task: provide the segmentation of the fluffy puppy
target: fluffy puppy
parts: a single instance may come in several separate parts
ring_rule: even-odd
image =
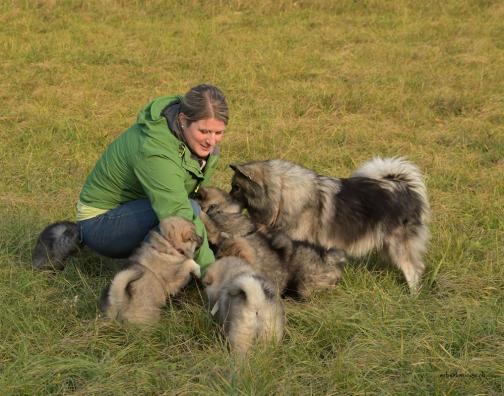
[[[257,232],[243,237],[224,234],[216,251],[216,258],[231,257],[238,257],[247,263],[257,272],[261,274],[270,280],[279,294],[283,294],[288,287],[290,278],[290,273],[288,265],[284,258],[283,247],[277,250],[270,245],[270,240],[260,232]]]
[[[271,246],[282,254],[282,260],[286,265],[288,272],[288,283],[286,289],[286,293],[293,293],[298,296],[305,299],[311,295],[313,291],[324,288],[329,288],[336,285],[341,279],[344,267],[347,261],[344,251],[335,248],[327,249],[310,243],[305,241],[294,241],[285,234],[279,233],[271,237],[270,242]]]
[[[235,171],[232,181],[231,197],[245,206],[253,222],[263,224],[271,234],[284,233],[294,240],[303,240],[329,249],[334,248],[343,249],[351,256],[361,256],[374,249],[384,251],[390,259],[403,273],[412,293],[417,293],[425,266],[422,259],[429,233],[427,225],[430,217],[430,212],[426,188],[420,172],[416,166],[402,158],[376,158],[362,165],[350,178],[337,178],[318,175],[311,170],[284,160],[256,161],[230,167]]]
[[[221,189],[213,187],[202,187],[197,191],[196,197],[198,201],[203,212],[207,212],[210,207],[214,205],[219,207],[223,211],[227,213],[241,213],[243,209],[243,205],[239,202],[232,199],[229,193]]]
[[[166,303],[167,296],[176,294],[191,280],[191,275],[200,278],[200,267],[192,258],[196,249],[201,245],[202,239],[196,233],[194,223],[179,217],[171,217],[159,222],[160,233],[154,231],[150,233],[148,241],[145,241],[129,260],[129,266],[115,275],[110,285],[104,290],[101,300],[101,309],[108,318],[128,323],[143,325],[153,324],[159,321],[161,309]]]
[[[283,336],[284,320],[284,311],[282,303],[272,284],[267,279],[256,272],[242,260],[236,257],[226,257],[218,260],[209,267],[203,280],[206,286],[205,290],[211,307],[211,312],[222,325],[232,351],[236,352],[241,355],[245,355],[253,344],[257,342],[279,342]]]
[[[79,234],[77,224],[69,221],[61,221],[49,225],[42,231],[37,240],[36,245],[32,253],[32,267],[36,269],[63,269],[65,259],[78,250],[79,244]]]
[[[278,234],[274,236],[266,236],[260,232],[245,237],[233,236],[223,238],[216,254],[217,257],[236,256],[248,263],[251,267],[271,280],[282,295],[289,295],[303,299],[307,299],[316,290],[335,286],[341,279],[346,258],[344,251],[337,249],[327,249],[302,241],[294,241],[284,234]]]
[[[207,231],[209,243],[214,247],[218,247],[224,234],[244,236],[252,233],[256,231],[256,227],[249,218],[242,213],[243,208],[242,205],[232,200],[229,193],[217,188],[209,187],[199,189],[198,196],[198,200],[202,209],[199,215]]]

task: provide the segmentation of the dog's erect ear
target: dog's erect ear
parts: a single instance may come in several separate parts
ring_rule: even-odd
[[[241,175],[244,177],[257,184],[260,184],[261,175],[259,169],[250,165],[245,164],[241,165],[229,164],[230,168],[237,174]]]
[[[242,165],[230,164],[230,167],[234,172],[243,176],[250,179],[251,178],[248,172],[247,171],[246,166]]]

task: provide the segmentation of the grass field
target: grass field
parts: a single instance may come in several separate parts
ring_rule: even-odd
[[[0,387],[1,395],[62,394],[101,395],[165,394],[316,395],[504,395],[504,2],[496,0],[398,1],[375,0],[137,1],[4,1],[0,2]],[[231,174],[228,163],[278,157],[298,162],[323,174],[345,177],[360,163],[376,155],[404,155],[416,163],[425,173],[433,212],[426,273],[420,295],[412,298],[399,272],[381,264],[374,256],[354,261],[346,268],[342,284],[303,303],[286,300],[287,334],[280,346],[257,350],[240,365],[228,353],[215,323],[203,308],[202,290],[192,287],[167,306],[160,325],[148,332],[125,328],[98,318],[98,295],[117,267],[115,263],[86,252],[70,260],[64,271],[52,275],[31,270],[30,253],[38,233],[48,222],[75,217],[74,207],[83,182],[106,145],[134,121],[138,110],[155,96],[183,92],[202,81],[221,86],[228,98],[232,118],[222,146],[223,157],[214,184],[227,188]]]

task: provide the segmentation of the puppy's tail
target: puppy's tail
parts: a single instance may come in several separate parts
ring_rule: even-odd
[[[103,290],[100,303],[100,309],[105,315],[111,319],[119,319],[120,313],[126,311],[132,296],[131,288],[131,284],[142,277],[143,273],[142,269],[138,267],[132,267],[119,272],[113,279],[111,284],[107,288]]]
[[[406,187],[418,196],[421,202],[422,210],[422,218],[423,222],[428,222],[430,218],[430,209],[428,199],[427,190],[421,173],[417,166],[402,157],[384,158],[376,157],[371,160],[366,162],[353,173],[351,177],[365,177],[379,180],[389,184],[392,188],[397,189]]]
[[[61,221],[49,225],[43,230],[39,236],[35,247],[32,253],[32,267],[38,269],[63,269],[65,259],[73,253],[78,250],[79,242],[79,233],[77,224],[69,221]]]
[[[251,308],[258,308],[262,306],[266,300],[272,300],[275,296],[275,292],[272,286],[263,276],[253,274],[255,275],[243,275],[238,277],[231,285],[228,290],[228,293],[232,296],[244,295],[247,305]]]

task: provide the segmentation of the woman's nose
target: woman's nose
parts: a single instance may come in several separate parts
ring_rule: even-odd
[[[216,137],[215,133],[208,133],[207,138],[207,143],[211,145],[215,145],[216,143]]]

